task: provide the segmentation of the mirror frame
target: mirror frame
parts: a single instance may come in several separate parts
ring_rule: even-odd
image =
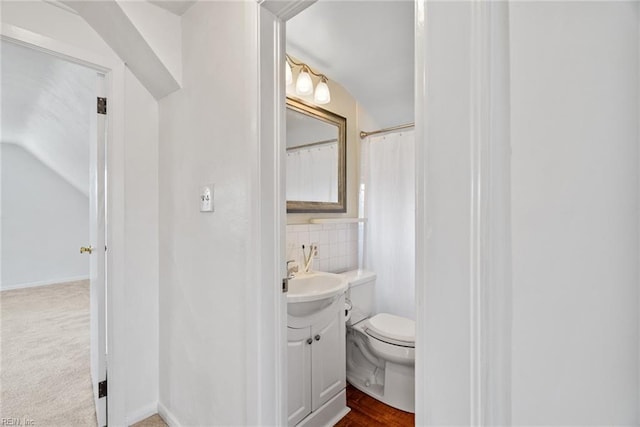
[[[314,118],[338,126],[338,202],[293,201],[287,200],[287,213],[345,213],[347,209],[346,202],[346,148],[347,143],[346,132],[346,118],[332,112],[297,99],[287,97],[286,102],[287,108]]]

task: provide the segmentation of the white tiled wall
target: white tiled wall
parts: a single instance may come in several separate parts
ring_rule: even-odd
[[[287,260],[294,259],[300,267],[301,272],[303,268],[304,258],[302,250],[303,243],[307,251],[311,244],[316,244],[318,248],[318,254],[310,268],[311,270],[331,272],[341,272],[356,269],[358,265],[358,223],[353,223],[336,224],[313,224],[287,225]]]

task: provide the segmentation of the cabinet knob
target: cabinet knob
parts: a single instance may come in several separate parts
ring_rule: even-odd
[[[316,341],[319,341],[321,337],[318,333],[318,335],[314,335],[316,336],[314,337]]]
[[[312,342],[313,342],[311,338],[308,338],[306,342],[308,343],[306,344],[312,344]]]

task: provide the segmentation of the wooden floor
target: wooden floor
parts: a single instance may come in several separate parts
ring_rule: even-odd
[[[415,426],[415,420],[414,414],[402,411],[391,407],[367,395],[349,384],[347,387],[347,405],[352,410],[335,426],[340,427],[373,427],[377,426],[384,427],[396,427]]]

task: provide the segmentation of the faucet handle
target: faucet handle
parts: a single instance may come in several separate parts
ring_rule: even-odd
[[[294,266],[290,267],[288,266],[292,263],[295,263],[296,261],[292,259],[287,261],[287,274],[289,278],[292,278],[295,272],[296,273],[297,273],[299,269],[298,265],[296,263]]]

